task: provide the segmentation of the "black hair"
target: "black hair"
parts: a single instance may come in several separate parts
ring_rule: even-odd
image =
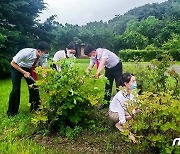
[[[86,45],[86,46],[84,50],[84,54],[87,55],[93,51],[97,50],[91,45],[90,44]]]
[[[76,50],[76,46],[75,45],[73,42],[70,42],[66,48],[70,50]]]
[[[132,76],[135,76],[133,74],[129,73],[123,73],[120,79],[120,82],[122,86],[125,86],[124,82],[125,84],[125,82],[128,83],[130,82]]]
[[[50,49],[50,45],[47,43],[48,42],[42,41],[38,43],[36,49],[39,50],[43,51],[47,50],[49,53]]]

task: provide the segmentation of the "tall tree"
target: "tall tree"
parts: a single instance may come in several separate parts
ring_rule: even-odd
[[[37,28],[36,22],[37,23],[36,19],[39,15],[39,14],[45,7],[43,0],[1,0],[0,3],[0,34],[4,36],[5,40],[1,46],[0,47],[1,51],[5,52],[2,54],[14,54],[18,50],[26,46],[29,46],[33,44],[33,40],[36,39],[36,35],[33,30]]]

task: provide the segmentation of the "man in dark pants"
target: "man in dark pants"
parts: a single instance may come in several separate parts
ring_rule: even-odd
[[[31,103],[31,111],[36,110],[37,110],[39,105],[40,105],[40,100],[39,91],[37,87],[38,86],[32,85],[34,86],[29,86],[33,84],[35,79],[36,81],[37,79],[37,77],[34,71],[34,68],[37,66],[41,66],[45,67],[47,64],[48,51],[50,50],[50,47],[48,43],[44,42],[41,42],[38,44],[36,49],[30,48],[26,48],[21,50],[14,56],[12,61],[11,62],[11,70],[12,86],[12,90],[9,97],[9,104],[7,114],[9,116],[13,116],[17,114],[18,112],[20,101],[20,96],[21,78],[24,77],[26,81],[26,82],[28,85],[29,91],[29,103]],[[34,81],[31,77],[32,75],[34,79]]]
[[[87,71],[88,74],[95,64],[97,65],[97,76],[99,76],[101,72],[104,68],[105,66],[105,75],[107,78],[109,82],[109,83],[106,84],[105,89],[105,99],[108,103],[102,107],[108,107],[109,105],[109,102],[111,98],[112,89],[114,78],[116,83],[116,88],[117,88],[121,85],[120,80],[120,79],[122,75],[122,64],[118,56],[112,52],[106,49],[100,48],[96,49],[91,45],[87,45],[84,50],[84,52],[89,58],[90,56],[90,63],[86,71]],[[117,90],[118,92],[118,89]]]
[[[121,86],[120,79],[120,78],[122,74],[122,64],[120,61],[115,67],[111,68],[106,68],[105,66],[105,75],[107,78],[109,82],[109,84],[106,84],[105,88],[107,92],[105,96],[105,100],[110,101],[111,97],[113,82],[115,80],[117,90],[118,92],[118,87]]]

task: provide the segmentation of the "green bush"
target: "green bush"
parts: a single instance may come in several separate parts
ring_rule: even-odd
[[[180,49],[176,49],[178,50],[172,50],[169,52],[171,56],[172,56],[174,60],[179,61],[180,61]]]
[[[10,61],[7,57],[3,56],[0,55],[0,76],[1,80],[3,78],[9,77],[10,75]]]
[[[147,152],[147,151],[151,153],[177,153],[180,148],[176,146],[172,146],[173,141],[174,139],[179,137],[180,135],[180,117],[179,113],[180,109],[179,102],[179,98],[177,98],[173,97],[173,93],[171,91],[169,92],[160,92],[154,93],[150,92],[146,92],[142,95],[138,97],[139,101],[140,101],[139,106],[135,105],[142,111],[139,115],[135,116],[133,120],[129,121],[129,127],[131,132],[136,135],[137,143],[138,143],[137,148],[138,152]]]
[[[159,57],[163,52],[163,50],[158,50],[160,49],[154,50],[134,50],[129,49],[125,50],[121,50],[119,53],[120,60],[121,58],[124,61],[150,61]]]
[[[174,34],[172,34],[170,39],[164,44],[163,43],[162,49],[168,51],[169,51],[170,54],[175,60],[180,61],[180,42],[179,44],[180,40],[180,35]]]
[[[152,50],[134,50],[128,49],[126,50],[122,50],[119,52],[119,56],[122,60],[127,62],[128,61],[142,61],[146,62],[150,61],[154,59],[156,59],[162,55],[165,51],[160,49]],[[172,56],[174,60],[180,61],[180,51],[178,48],[177,50],[166,50],[166,51],[168,51],[169,55],[171,55]]]
[[[180,107],[179,103],[180,101],[180,76],[173,70],[167,70],[168,67],[173,64],[172,60],[173,59],[166,55],[162,55],[161,60],[153,60],[151,64],[147,67],[142,69],[136,66],[136,75],[139,81],[142,81],[143,93],[136,98],[138,102],[131,102],[129,105],[129,111],[136,107],[140,109],[141,113],[137,115],[131,120],[128,122],[127,131],[124,132],[124,135],[127,135],[127,133],[131,132],[135,135],[138,144],[136,145],[138,153],[144,152],[153,153],[178,153],[180,147],[176,146],[172,146],[173,140],[180,136],[180,113],[179,115]]]
[[[104,81],[106,81],[105,77],[99,78],[93,78],[85,72],[84,68],[83,68],[78,64],[67,60],[59,62],[62,68],[61,72],[57,72],[53,69],[49,68],[44,69],[40,67],[36,69],[37,73],[41,76],[45,76],[43,75],[46,74],[46,76],[39,79],[36,83],[40,90],[42,95],[41,109],[32,120],[35,125],[40,128],[44,128],[49,131],[56,131],[60,130],[63,133],[68,134],[70,128],[74,128],[77,126],[85,126],[89,116],[95,105],[104,103],[103,97],[104,99]]]

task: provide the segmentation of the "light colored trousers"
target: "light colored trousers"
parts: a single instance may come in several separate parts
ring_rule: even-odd
[[[115,112],[109,111],[109,116],[110,120],[112,120],[114,122],[118,122],[119,121],[119,117],[118,112]]]
[[[118,112],[113,112],[109,110],[109,114],[108,112],[110,120],[112,120],[114,122],[118,122],[119,121],[119,117]],[[132,119],[131,118],[131,117],[128,112],[125,112],[125,114],[126,120]]]

